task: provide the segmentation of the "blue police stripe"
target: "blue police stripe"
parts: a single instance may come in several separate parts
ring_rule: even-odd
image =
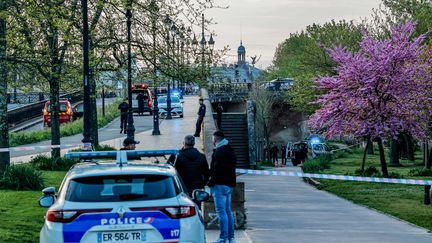
[[[240,169],[236,169],[236,172],[242,174],[261,175],[278,176],[301,177],[305,177],[323,179],[327,179],[348,181],[369,182],[385,183],[396,184],[419,185],[432,185],[432,180],[418,180],[410,179],[388,178],[365,177],[353,176],[338,175],[326,174],[315,174],[289,171],[289,172],[273,170],[260,170]]]
[[[93,227],[101,225],[101,220],[106,219],[109,223],[109,219],[114,219],[116,220],[120,218],[117,213],[90,213],[86,214],[79,215],[72,223],[63,224],[63,238],[65,243],[75,243],[80,242],[85,233]],[[128,219],[141,217],[143,221],[148,218],[153,218],[154,220],[150,224],[159,231],[165,240],[179,240],[180,234],[174,236],[170,234],[174,230],[180,230],[180,219],[172,219],[163,213],[158,211],[149,211],[147,212],[126,212],[122,220]],[[101,237],[99,234],[97,237]]]

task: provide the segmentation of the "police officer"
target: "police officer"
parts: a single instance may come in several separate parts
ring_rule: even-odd
[[[206,112],[206,106],[204,105],[204,101],[201,97],[199,100],[199,102],[200,106],[197,115],[198,113],[198,118],[196,124],[196,130],[194,135],[195,137],[199,137],[200,136],[202,123]]]
[[[120,111],[120,133],[124,132],[126,134],[127,119],[128,113],[128,102],[127,104],[128,99],[126,98],[118,107],[118,108]]]

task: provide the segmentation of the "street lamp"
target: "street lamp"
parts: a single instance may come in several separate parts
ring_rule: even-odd
[[[211,33],[209,41],[207,42],[205,38],[204,27],[204,14],[202,14],[202,27],[201,40],[199,43],[201,48],[201,52],[197,52],[198,46],[198,40],[197,40],[195,35],[194,34],[194,39],[192,40],[192,44],[194,51],[196,55],[200,54],[201,56],[201,63],[202,77],[204,83],[206,79],[205,74],[205,66],[206,62],[205,59],[205,55],[209,55],[210,57],[213,53],[213,50],[215,42],[213,38],[213,36]],[[211,50],[207,51],[206,52],[207,47]]]
[[[167,14],[164,21],[164,22],[167,28],[166,34],[167,50],[167,69],[169,69],[169,54],[170,50],[169,46],[170,46],[169,27],[172,21],[171,20]],[[170,81],[168,77],[167,84],[167,114],[166,119],[172,119],[171,108],[171,100]]]
[[[134,134],[135,130],[133,117],[132,98],[132,64],[131,41],[131,34],[132,12],[132,1],[134,0],[128,0],[127,3],[126,18],[127,16],[127,68],[128,102],[128,111],[127,130],[126,128],[127,134],[127,138],[135,139],[134,138]]]
[[[158,79],[160,72],[160,71],[157,66],[156,49],[156,26],[158,7],[155,1],[156,0],[152,0],[150,4],[150,11],[151,9],[153,15],[152,18],[152,26],[153,48],[153,55],[154,77],[154,100],[153,105],[154,103],[153,118],[153,128],[152,135],[160,135],[159,124],[159,118],[158,97],[158,91],[157,87],[158,83]]]
[[[92,150],[91,127],[90,125],[91,121],[91,115],[92,113],[90,103],[90,89],[89,78],[90,74],[89,61],[89,37],[88,14],[88,7],[87,0],[81,0],[83,19],[83,75],[84,95],[83,99],[84,105],[83,130],[83,138],[82,140],[83,146],[82,150],[88,151]]]

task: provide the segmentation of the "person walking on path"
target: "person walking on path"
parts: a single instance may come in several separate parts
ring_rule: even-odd
[[[139,115],[143,115],[144,111],[144,102],[145,98],[143,94],[144,93],[139,93],[136,98],[136,99],[138,102],[138,113]]]
[[[282,165],[285,166],[286,164],[286,159],[287,161],[286,154],[286,150],[287,148],[284,144],[281,148],[281,157]]]
[[[213,144],[215,147],[212,156],[210,171],[210,177],[208,185],[211,189],[211,193],[213,197],[215,206],[216,214],[217,212],[220,228],[220,232],[219,239],[213,243],[235,243],[234,234],[234,219],[231,207],[231,195],[236,183],[236,175],[235,171],[236,167],[236,157],[234,151],[231,147],[228,140],[225,137],[222,131],[217,131],[213,133]]]
[[[176,156],[172,155],[170,156],[169,161],[177,170],[185,185],[187,190],[190,197],[192,197],[192,192],[196,189],[203,189],[207,183],[209,178],[209,166],[206,159],[205,155],[201,153],[194,147],[195,143],[195,137],[191,135],[184,136],[183,147]]]
[[[275,165],[273,166],[278,166],[278,154],[279,150],[277,145],[275,143],[271,149],[272,159],[272,163]]]
[[[198,137],[200,136],[202,123],[205,116],[206,110],[206,106],[204,105],[204,101],[201,97],[199,100],[199,102],[200,106],[197,115],[198,113],[198,118],[196,124],[196,130],[194,136],[194,137]]]
[[[125,98],[123,102],[119,104],[118,108],[120,111],[120,133],[124,132],[126,134],[127,121],[128,111],[128,104],[127,100],[129,99]]]
[[[217,129],[222,130],[221,124],[222,122],[222,114],[224,110],[222,104],[220,103],[219,102],[216,109],[217,117]]]

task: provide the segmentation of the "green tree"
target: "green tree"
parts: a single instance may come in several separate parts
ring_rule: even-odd
[[[73,25],[77,20],[77,16],[79,8],[78,0],[67,1],[59,0],[48,0],[41,3],[36,0],[17,0],[12,2],[11,7],[11,19],[9,39],[13,50],[15,59],[13,61],[24,64],[36,72],[48,82],[50,91],[50,100],[52,105],[51,120],[51,145],[60,145],[59,102],[60,84],[63,78],[64,70],[68,63],[71,64],[68,60],[73,60],[74,53],[68,53],[69,47],[73,44],[74,38],[74,32]],[[60,156],[60,148],[53,148],[51,153],[53,160],[57,160]]]
[[[7,44],[6,35],[7,27],[6,23],[7,19],[7,1],[1,1],[0,4],[0,148],[8,148],[9,146],[8,126],[7,117],[7,76],[8,72],[6,58],[6,52]],[[7,166],[9,166],[10,162],[9,152],[0,152],[0,174],[4,171]]]
[[[336,63],[330,58],[326,49],[338,46],[342,46],[352,51],[359,50],[359,43],[361,39],[361,32],[362,26],[343,20],[337,22],[333,20],[322,25],[314,24],[306,27],[306,30],[293,34],[277,47],[272,65],[267,72],[267,78],[271,79],[279,77],[292,77],[295,81],[293,89],[287,92],[287,99],[294,109],[309,114],[313,113],[318,107],[317,105],[312,105],[311,102],[315,101],[317,96],[321,93],[316,89],[313,81],[316,77],[328,75],[334,75],[336,72]]]

